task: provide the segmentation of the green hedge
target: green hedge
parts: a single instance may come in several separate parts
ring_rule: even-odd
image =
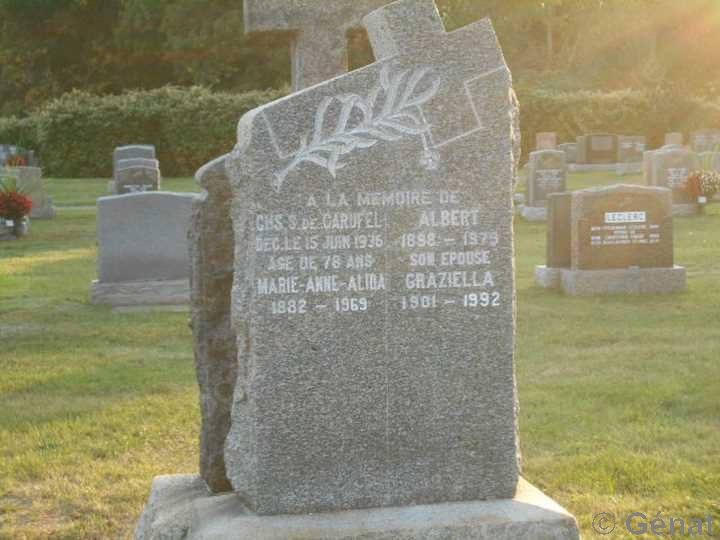
[[[0,143],[19,144],[39,151],[45,175],[53,177],[110,177],[112,173],[112,155],[115,147],[128,144],[152,144],[156,146],[163,176],[190,176],[204,163],[232,149],[235,143],[237,122],[245,112],[282,96],[285,92],[275,90],[242,94],[215,93],[203,88],[165,87],[157,90],[131,92],[116,96],[98,96],[76,91],[51,102],[28,118],[22,119],[0,119]]]
[[[643,135],[647,137],[650,149],[664,145],[665,134],[671,132],[684,132],[688,142],[690,133],[698,129],[720,127],[720,102],[710,102],[682,93],[670,90],[633,91],[629,90],[606,93],[584,91],[569,93],[550,93],[539,91],[519,91],[523,145],[523,156],[527,158],[528,153],[534,149],[536,133],[546,131],[557,132],[559,142],[574,142],[578,135],[596,132],[605,132],[623,135]]]
[[[48,104],[28,118],[0,118],[0,143],[16,144],[38,150],[47,177],[111,177],[112,153],[115,147],[127,144],[155,144],[164,176],[189,176],[209,160],[231,150],[235,142],[237,121],[245,112],[284,95],[284,91],[275,90],[242,94],[215,93],[203,88],[165,87],[157,90],[132,92],[117,96],[96,96],[76,91]],[[620,91],[613,93],[578,92],[560,93],[519,88],[524,158],[533,149],[536,132],[556,131],[561,142],[573,142],[577,135],[593,132],[646,135],[652,148],[663,144],[665,133],[673,131],[689,132],[706,127],[720,127],[720,102],[709,102],[670,89],[662,91]]]

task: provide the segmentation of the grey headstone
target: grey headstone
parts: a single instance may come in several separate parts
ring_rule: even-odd
[[[140,167],[160,169],[159,161],[157,159],[143,158],[131,158],[127,159],[122,159],[117,161],[116,166],[116,172],[124,169],[136,167]]]
[[[590,134],[578,138],[578,163],[591,165],[600,164],[612,164],[616,163],[618,152],[618,139],[617,135],[602,133],[604,134]]]
[[[51,219],[55,217],[56,213],[52,198],[47,195],[42,176],[42,169],[35,167],[7,167],[0,170],[0,177],[4,176],[14,178],[20,191],[27,195],[32,199],[33,205],[30,215],[30,219]]]
[[[651,166],[651,177],[653,185],[672,189],[674,205],[683,205],[696,203],[686,188],[689,175],[700,168],[700,161],[698,155],[692,151],[677,147],[665,147],[650,154]]]
[[[194,203],[189,239],[191,267],[191,310],[195,349],[196,370],[199,385],[202,422],[200,441],[200,473],[212,492],[230,491],[231,487],[226,475],[224,460],[224,444],[230,425],[230,413],[237,372],[237,351],[234,332],[231,323],[231,293],[233,280],[234,240],[230,214],[231,192],[225,168],[226,155],[200,168],[195,178],[205,191]]]
[[[140,166],[137,165],[115,170],[115,193],[121,194],[141,192],[158,191],[161,186],[161,175],[158,167],[148,166]]]
[[[392,0],[334,0],[330,2],[320,2],[316,0],[244,0],[245,31],[249,33],[280,31],[289,31],[294,33],[292,52],[292,70],[293,90],[297,91],[323,82],[347,71],[347,34],[349,30],[360,27],[362,18],[374,9],[390,2]]]
[[[192,201],[196,197],[191,194],[160,192],[149,192],[99,198],[97,203],[98,239],[98,274],[100,283],[111,283],[141,281],[155,281],[188,279],[189,275],[189,264],[187,234],[190,221]]]
[[[536,150],[553,150],[557,148],[557,133],[553,132],[541,132],[536,134]]]
[[[563,151],[566,155],[566,164],[576,164],[578,159],[577,154],[578,150],[577,149],[577,143],[563,143],[558,146],[558,149]]]
[[[509,73],[492,26],[487,19],[447,34],[432,0],[400,0],[364,19],[379,62],[250,112],[241,119],[237,146],[227,164],[233,186],[233,222],[236,242],[233,320],[238,346],[238,377],[224,458],[232,486],[257,514],[297,513],[513,497],[519,475],[514,374],[513,184],[516,165],[516,106]]]
[[[122,160],[139,158],[144,159],[156,159],[156,151],[154,145],[128,145],[115,148],[113,156],[113,178],[118,168],[118,161]]]
[[[526,199],[525,204],[532,207],[545,207],[549,194],[554,193],[564,192],[566,188],[567,168],[564,152],[559,150],[544,150],[531,153],[528,168]]]
[[[720,129],[705,129],[692,133],[691,138],[692,149],[697,153],[710,152],[716,152],[720,150]]]

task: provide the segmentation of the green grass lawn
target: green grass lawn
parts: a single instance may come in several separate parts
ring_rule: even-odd
[[[95,210],[61,208],[56,221],[33,221],[30,235],[21,241],[0,244],[0,538],[124,538],[130,535],[145,502],[154,475],[196,471],[199,415],[187,313],[118,313],[88,304],[91,279],[95,279]],[[586,538],[594,538],[591,517],[602,510],[622,517],[639,510],[649,516],[704,518],[711,512],[720,519],[720,361],[720,208],[718,204],[703,216],[676,220],[676,260],[689,269],[689,292],[665,297],[570,298],[533,286],[533,267],[544,262],[545,226],[517,222],[518,340],[517,368],[521,411],[520,427],[525,476],[577,516]],[[103,195],[103,180],[51,180],[58,205],[75,206],[93,204],[92,197]],[[609,538],[635,538],[620,527]],[[589,178],[572,176],[571,186],[585,185]],[[189,190],[189,178],[175,184]]]
[[[55,206],[62,207],[94,206],[98,197],[109,196],[107,190],[109,179],[90,178],[86,179],[73,179],[49,178],[45,180],[48,194],[53,197]],[[184,192],[199,192],[200,188],[192,177],[162,179],[162,187],[163,191]]]

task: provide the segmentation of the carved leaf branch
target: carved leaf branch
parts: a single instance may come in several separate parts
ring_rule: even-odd
[[[369,149],[382,141],[394,142],[408,136],[425,135],[432,127],[418,114],[420,107],[435,97],[440,87],[440,80],[433,80],[424,91],[418,91],[419,84],[431,73],[428,67],[419,68],[412,72],[406,70],[394,75],[390,74],[390,66],[386,64],[381,71],[379,84],[364,98],[355,94],[350,94],[325,98],[317,109],[313,131],[305,136],[298,151],[285,168],[275,174],[274,187],[279,191],[289,174],[302,163],[311,163],[326,169],[335,179],[338,171],[346,166],[342,159],[358,150]],[[326,129],[328,113],[336,101],[341,104],[335,127],[328,133]]]

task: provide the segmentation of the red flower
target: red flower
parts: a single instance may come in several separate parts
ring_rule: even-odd
[[[10,220],[19,220],[29,214],[33,205],[31,198],[16,191],[7,191],[5,192],[0,192],[0,217]]]

